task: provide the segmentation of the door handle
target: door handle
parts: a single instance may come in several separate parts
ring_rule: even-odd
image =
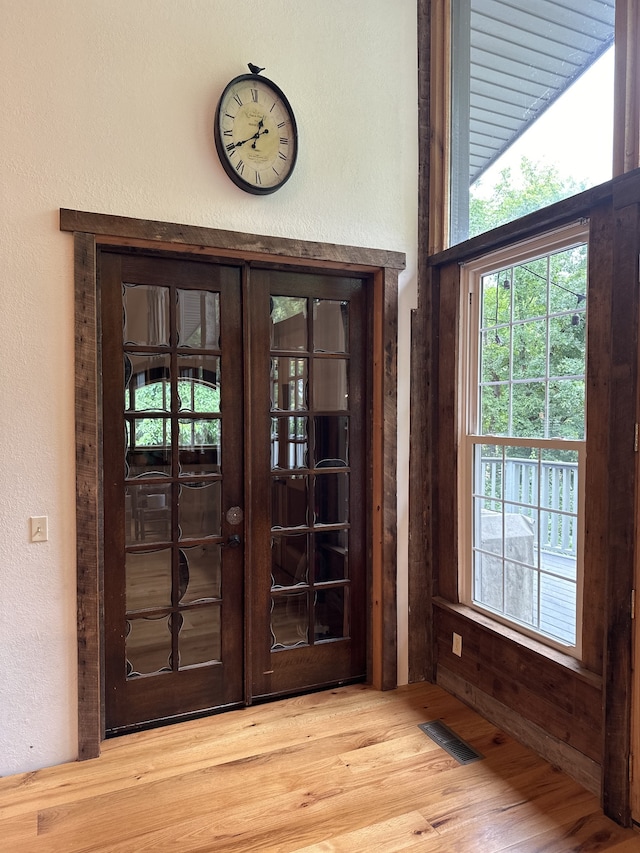
[[[241,543],[241,537],[237,534],[233,534],[228,537],[226,544],[224,543],[223,547],[235,548],[240,547]]]

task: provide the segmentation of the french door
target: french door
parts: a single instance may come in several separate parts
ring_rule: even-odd
[[[106,727],[111,732],[362,677],[366,669],[366,557],[367,451],[366,288],[362,279],[103,250],[100,257],[103,392],[105,679]]]

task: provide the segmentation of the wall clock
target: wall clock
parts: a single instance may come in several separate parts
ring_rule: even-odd
[[[252,194],[269,194],[282,187],[291,176],[296,162],[298,149],[297,127],[293,111],[286,97],[279,87],[267,78],[259,76],[261,69],[249,63],[250,73],[233,78],[224,89],[217,106],[214,128],[215,144],[221,163],[230,179],[242,189]]]

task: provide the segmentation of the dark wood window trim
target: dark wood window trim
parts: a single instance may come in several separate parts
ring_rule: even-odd
[[[629,823],[629,772],[631,696],[631,602],[636,554],[635,506],[638,476],[633,436],[638,417],[638,255],[640,248],[640,169],[425,260],[420,281],[419,306],[413,318],[412,367],[412,432],[410,478],[410,678],[438,681],[600,793],[607,814],[622,823]],[[533,642],[514,636],[459,604],[457,587],[456,486],[457,329],[460,263],[504,246],[581,219],[588,219],[590,235],[588,372],[584,630],[582,659],[578,662]],[[451,654],[451,630],[469,636],[470,654],[461,661]]]
[[[61,209],[60,230],[74,233],[76,372],[76,441],[79,757],[84,759],[98,756],[104,733],[104,708],[101,658],[102,520],[102,498],[99,294],[96,257],[101,245],[116,245],[238,259],[370,274],[373,283],[374,345],[371,368],[373,392],[372,421],[372,483],[370,613],[370,681],[380,689],[391,689],[397,685],[396,518],[397,326],[398,273],[405,265],[405,255],[397,252],[295,240]]]

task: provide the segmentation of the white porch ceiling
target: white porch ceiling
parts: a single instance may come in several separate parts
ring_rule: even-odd
[[[470,9],[469,172],[471,184],[555,101],[612,45],[614,34],[614,0],[471,0]]]

